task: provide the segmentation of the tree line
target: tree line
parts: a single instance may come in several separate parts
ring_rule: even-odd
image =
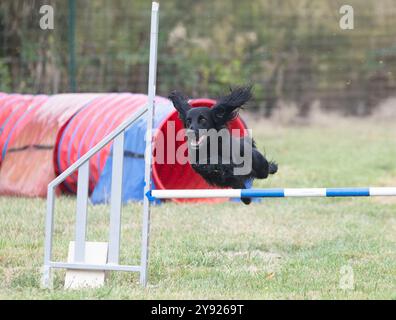
[[[363,115],[370,114],[380,100],[392,95],[395,85],[396,46],[394,39],[396,4],[390,0],[348,1],[354,10],[354,30],[342,30],[339,25],[341,1],[279,0],[260,0],[246,1],[224,0],[210,1],[173,0],[161,2],[158,67],[158,94],[166,96],[174,88],[194,97],[215,97],[224,93],[229,86],[246,83],[254,84],[255,99],[252,103],[252,109],[269,118],[281,104],[295,103],[301,116],[308,115],[313,101],[319,101],[322,108],[339,110],[345,114]],[[75,11],[71,12],[70,1],[6,0],[0,3],[0,90],[8,92],[43,93],[70,92],[70,76],[74,77],[77,92],[97,91],[102,92],[115,91],[146,92],[148,67],[150,0],[105,0],[75,1]],[[39,28],[40,8],[44,4],[54,6],[54,30],[43,30]],[[75,37],[70,37],[71,13],[75,16]],[[71,49],[75,46],[75,70],[70,69]]]

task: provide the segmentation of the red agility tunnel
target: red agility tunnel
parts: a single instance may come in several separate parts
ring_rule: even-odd
[[[15,120],[12,128],[7,126],[6,134],[4,139],[3,154],[5,154],[0,169],[0,194],[35,197],[36,196],[45,197],[48,183],[55,178],[55,173],[53,162],[54,144],[59,128],[79,110],[90,101],[101,95],[99,94],[60,94],[51,96],[39,95],[33,97],[24,113],[19,115]],[[15,108],[14,116],[21,112],[22,108],[18,108],[18,112]]]
[[[92,101],[70,119],[59,132],[57,139],[54,157],[56,171],[57,175],[65,170],[87,152],[124,121],[147,104],[148,99],[147,95],[141,94],[122,93],[120,94],[115,93],[111,94],[107,94]],[[110,143],[90,159],[90,174],[89,191],[92,192],[102,172],[111,149],[112,144]],[[66,192],[76,193],[78,172],[76,172],[67,178],[62,185],[62,190]],[[161,97],[157,97],[155,101],[168,101]]]
[[[5,95],[0,97],[0,163],[2,162],[5,156],[7,149],[7,142],[10,138],[13,132],[13,129],[30,105],[31,101],[33,100],[33,96],[27,95],[22,95],[16,94],[14,95]]]
[[[36,196],[45,197],[48,183],[76,161],[124,121],[146,105],[148,100],[147,95],[127,93],[90,94],[62,94],[50,96],[40,95],[0,94],[0,194],[24,196]],[[124,181],[126,193],[123,197],[123,201],[142,200],[143,196],[144,162],[143,158],[145,145],[146,121],[145,115],[126,130],[124,162]],[[156,152],[161,148],[167,152],[164,159],[172,158],[176,159],[176,151],[186,142],[183,135],[179,141],[168,131],[173,121],[175,133],[184,127],[176,111],[169,100],[162,97],[156,97],[156,109],[153,126],[158,129],[154,137],[154,148]],[[152,170],[154,189],[213,189],[194,171],[189,163],[181,164],[177,162],[160,164],[154,161]],[[110,190],[111,172],[109,157],[112,145],[110,143],[90,160],[90,192],[96,191],[96,204],[105,201]],[[61,186],[61,190],[76,194],[78,173],[74,172]],[[230,122],[229,129],[239,129],[238,136],[246,135],[246,126],[239,117]],[[192,107],[212,107],[216,101],[208,99],[190,100]],[[227,199],[175,199],[176,202],[193,201],[219,202]],[[168,142],[173,144],[172,139],[175,139],[175,149],[167,150]],[[163,133],[164,143],[158,144],[159,133]]]
[[[219,188],[208,185],[205,180],[194,171],[189,163],[181,164],[176,161],[173,165],[168,163],[162,164],[154,162],[152,170],[153,180],[156,189],[217,189]],[[182,121],[180,120],[177,112],[176,111],[168,115],[159,126],[158,131],[154,138],[155,152],[169,152],[167,147],[168,141],[167,136],[170,129],[167,123],[174,120],[176,133],[183,129]],[[239,116],[231,121],[228,126],[228,130],[237,129],[231,134],[236,134],[241,137],[247,135],[246,125]],[[211,99],[197,99],[189,101],[189,102],[192,107],[212,107],[216,101]],[[223,202],[228,200],[225,198],[210,198],[206,199],[171,199],[176,202]],[[175,148],[169,148],[174,150],[175,155],[170,158],[175,159],[177,150],[182,144],[186,143],[186,138],[182,141],[175,141]],[[162,134],[164,138],[164,142],[160,144],[156,143],[160,134]],[[169,156],[165,153],[165,160]]]

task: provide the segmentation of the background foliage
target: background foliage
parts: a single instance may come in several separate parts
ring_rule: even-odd
[[[355,13],[355,30],[341,30],[339,25],[341,1],[281,0],[261,0],[247,1],[221,0],[213,1],[171,0],[161,1],[160,26],[158,93],[164,95],[176,88],[191,96],[206,96],[215,97],[227,90],[228,86],[243,83],[255,83],[255,100],[252,107],[262,115],[270,116],[276,108],[291,102],[297,105],[300,115],[307,115],[313,102],[319,101],[322,108],[340,110],[343,114],[368,115],[379,101],[391,95],[395,88],[396,46],[394,31],[396,27],[396,2],[389,0],[348,1]],[[76,70],[75,79],[77,91],[123,91],[146,92],[149,34],[150,0],[92,0],[88,1],[76,1],[75,23]],[[9,92],[54,93],[71,91],[70,82],[72,74],[69,65],[71,42],[70,37],[70,1],[39,0],[3,0],[0,5],[0,90]],[[39,26],[39,7],[44,4],[52,4],[55,10],[55,30],[41,30]]]

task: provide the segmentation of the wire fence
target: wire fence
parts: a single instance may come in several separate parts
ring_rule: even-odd
[[[231,0],[206,1],[174,0],[161,2],[158,68],[158,94],[166,96],[173,89],[184,91],[187,95],[215,97],[225,92],[229,86],[245,83],[255,83],[255,100],[251,107],[264,116],[271,116],[275,109],[290,102],[296,104],[301,116],[308,114],[313,102],[319,101],[322,108],[339,110],[345,114],[363,115],[370,114],[382,99],[389,97],[395,92],[396,52],[396,2],[387,0],[350,1],[354,17],[353,30],[343,30],[340,26],[342,1],[272,0],[256,0],[247,2]],[[0,91],[29,93],[92,92],[146,92],[148,65],[150,1],[107,0],[78,1],[32,0],[5,0],[0,3]],[[42,30],[39,23],[43,15],[39,10],[44,4],[54,8],[54,29]]]

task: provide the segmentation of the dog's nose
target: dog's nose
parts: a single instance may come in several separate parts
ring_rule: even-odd
[[[188,128],[187,130],[186,128],[186,136],[193,138],[196,138],[196,140],[199,136],[199,132],[196,130]]]

